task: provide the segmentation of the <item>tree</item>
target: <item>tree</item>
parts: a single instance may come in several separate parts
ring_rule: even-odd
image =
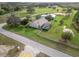
[[[62,20],[64,19],[60,20],[60,25],[63,25],[64,24],[64,20]]]
[[[62,12],[66,12],[67,9],[65,8],[63,8]]]
[[[57,12],[59,12],[59,9],[57,9]]]
[[[78,10],[73,19],[73,21],[78,27],[79,23],[79,10]]]
[[[53,20],[53,17],[50,15],[46,16],[45,18],[49,21]]]
[[[13,26],[14,27],[20,25],[21,20],[19,20],[21,19],[15,16],[16,15],[12,15],[8,18],[7,23],[7,24]]]
[[[13,7],[7,4],[2,4],[1,7],[1,9],[5,10],[6,12],[7,13],[11,11],[12,9],[11,8]]]
[[[20,9],[22,8],[18,6],[14,8],[14,11],[22,10]]]
[[[51,8],[53,8],[55,11],[56,7],[57,6],[55,6]]]
[[[36,19],[39,19],[41,16],[42,15],[36,15]]]
[[[31,17],[32,16],[28,15],[27,14],[26,19],[29,19],[29,21]]]
[[[38,6],[40,8],[48,7],[48,4],[43,4],[45,3],[41,4],[43,3],[39,3]]]
[[[63,32],[62,35],[62,39],[64,39],[64,42],[67,42],[67,40],[71,40],[73,35],[71,34],[73,33],[67,32]]]
[[[75,22],[78,26],[79,24],[79,11],[78,11],[75,16],[74,19],[75,17]]]
[[[67,12],[65,13],[71,13],[72,11],[72,9],[71,8],[67,8]]]
[[[25,25],[30,21],[27,19],[25,19],[21,21],[21,25]]]
[[[27,7],[27,13],[29,14],[33,14],[35,10],[33,6],[32,7],[31,5]]]
[[[2,15],[6,13],[3,9],[0,9],[0,15]]]
[[[7,3],[5,4],[1,4],[1,9],[5,10],[7,12],[5,13],[16,11],[21,10],[21,6],[20,6],[15,3]]]
[[[78,10],[73,19],[73,23],[72,23],[74,27],[78,32],[79,30],[79,10]]]
[[[21,21],[21,25],[25,25],[29,23],[30,20],[31,22],[31,18],[30,15],[27,15],[26,18]]]

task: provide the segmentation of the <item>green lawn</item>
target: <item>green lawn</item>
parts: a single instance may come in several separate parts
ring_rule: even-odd
[[[8,14],[0,15],[0,23],[2,23],[6,22],[7,18],[12,14],[10,13],[6,13]],[[14,14],[17,15],[19,17],[20,17],[19,14],[21,15],[21,13],[25,14],[22,12],[25,12],[25,10],[20,10],[22,11],[16,11],[12,13],[16,13]]]
[[[45,32],[38,33],[39,35],[47,38],[50,40],[55,40],[53,41],[59,42],[60,38],[61,40],[61,35],[63,31],[63,27],[65,24],[68,28],[72,29],[75,35],[76,36],[72,38],[72,40],[67,43],[67,45],[74,46],[79,48],[79,34],[74,28],[72,25],[72,21],[74,16],[76,12],[76,11],[73,10],[73,11],[72,15],[67,17],[64,21],[64,25],[62,26],[59,25],[59,21],[64,17],[60,16],[62,17],[58,16],[54,19],[57,19],[57,22],[52,21],[52,27],[49,31]]]
[[[7,37],[1,34],[0,35],[0,44],[7,45],[15,45],[13,46],[17,45],[22,46],[23,44],[17,41]]]
[[[54,19],[58,21],[56,22],[52,21],[52,27],[49,31],[45,32],[42,32],[38,34],[45,37],[47,37],[51,40],[59,41],[59,40],[61,37],[61,35],[63,31],[63,26],[65,25],[69,28],[73,30],[75,34],[75,36],[71,41],[70,43],[74,44],[78,44],[77,46],[79,46],[79,43],[78,43],[79,41],[78,36],[79,38],[79,33],[77,33],[75,29],[71,27],[72,25],[72,21],[74,16],[76,12],[76,11],[73,10],[73,14],[72,12],[71,16],[67,16],[64,20],[64,25],[62,26],[58,25],[61,23],[59,21],[63,19],[63,16],[58,16]]]
[[[57,6],[57,8],[56,9],[45,7],[46,8],[41,8],[35,7],[35,13],[30,15],[33,17],[31,18],[35,19],[35,16],[41,14],[48,13],[61,12],[62,12],[62,8]],[[23,10],[12,12],[16,14],[15,15],[21,18],[23,17],[27,17],[25,16],[28,15],[26,10],[28,9],[23,9]],[[8,13],[7,14],[1,15],[0,16],[0,23],[2,23],[6,22],[7,18],[8,17],[12,14]],[[56,10],[59,9],[59,11]]]
[[[65,25],[69,28],[70,28],[74,31],[76,36],[69,42],[66,44],[71,44],[77,46],[79,46],[79,41],[78,36],[79,38],[79,32],[78,34],[74,28],[73,28],[71,24],[72,22],[72,20],[76,12],[77,11],[73,10],[71,16],[65,16],[67,17],[61,16],[55,16],[57,17],[53,20],[56,20],[56,23],[55,21],[51,21],[52,25],[51,29],[49,31],[45,32],[39,32],[39,30],[31,28],[25,28],[21,26],[14,28],[10,28],[6,26],[4,28],[15,33],[22,35],[31,39],[40,43],[48,46],[52,48],[54,48],[61,51],[71,55],[74,56],[79,56],[79,50],[75,49],[65,45],[59,44],[61,43],[56,43],[60,41],[59,40],[61,37],[62,32],[63,28],[64,25]],[[54,10],[51,8],[35,8],[36,12],[35,10],[35,14],[31,15],[34,17],[39,14],[50,13],[58,12],[56,10],[58,9]],[[26,12],[25,14],[26,10],[22,10],[24,11],[18,12],[15,14],[20,17],[24,17],[28,14]],[[61,20],[64,19],[64,23],[65,24],[61,26],[58,24],[60,24],[60,20]],[[62,13],[62,8],[58,7],[60,13],[61,11]]]
[[[38,30],[31,28],[17,27],[19,28],[15,27],[17,28],[9,28],[6,26],[5,26],[7,30],[11,31],[15,33],[23,36],[26,37],[30,38],[30,39],[38,42],[45,45],[58,50],[71,55],[74,56],[79,56],[79,50],[71,48],[71,47],[64,45],[63,45],[52,40],[50,40],[46,38],[44,38],[35,34],[38,33]]]
[[[62,8],[57,6],[57,8],[56,9],[45,7],[46,8],[41,8],[35,7],[35,11],[34,14],[31,15],[34,17],[37,15],[47,13],[51,13],[62,12]],[[25,10],[19,11],[16,13],[16,16],[21,17],[26,17],[27,13],[27,10],[26,12],[27,9],[23,9]],[[59,11],[56,10],[59,9]]]

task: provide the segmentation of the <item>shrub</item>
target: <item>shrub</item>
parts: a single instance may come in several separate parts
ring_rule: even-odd
[[[59,12],[59,9],[57,9],[57,12]]]
[[[27,19],[25,19],[21,21],[21,25],[25,25],[30,21]]]
[[[66,43],[68,41],[66,40],[71,40],[72,38],[72,33],[68,32],[63,32],[62,35],[62,40],[63,38]]]
[[[41,16],[42,15],[36,15],[36,19],[39,19]]]
[[[61,20],[60,23],[60,25],[63,25],[64,24],[64,20]]]
[[[67,8],[66,14],[67,13],[71,13],[72,12],[72,8]]]
[[[74,25],[76,30],[79,30],[79,10],[75,15],[73,19],[73,25]]]
[[[54,9],[56,9],[56,7],[51,7]]]
[[[28,22],[32,20],[31,19],[30,15],[27,15],[26,18],[21,21],[21,25],[26,25],[28,23],[30,23]]]
[[[7,13],[11,11],[9,10],[11,10],[9,6],[2,6],[1,8],[7,12]]]
[[[0,15],[2,15],[6,13],[3,9],[0,9]]]
[[[33,6],[31,5],[29,6],[27,6],[27,13],[29,14],[33,14],[35,10]]]
[[[46,16],[45,18],[49,21],[53,20],[53,17],[50,15]]]
[[[19,7],[15,7],[14,10],[15,11],[21,10],[22,9],[18,6]]]
[[[28,15],[27,14],[26,19],[30,19],[31,17],[32,16]]]

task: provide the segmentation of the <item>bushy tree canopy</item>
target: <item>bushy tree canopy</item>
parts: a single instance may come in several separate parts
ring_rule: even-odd
[[[18,11],[22,9],[21,8],[20,6],[16,6],[14,9],[14,11]]]
[[[73,19],[73,23],[71,24],[73,24],[75,29],[78,31],[79,31],[79,10],[78,10]]]
[[[31,19],[30,15],[27,15],[26,18],[21,21],[21,25],[26,25],[28,22],[29,24],[29,22]]]
[[[78,26],[79,24],[79,11],[78,11],[75,16],[75,21]]]
[[[36,19],[39,19],[41,16],[42,15],[36,15]]]
[[[8,18],[7,23],[9,25],[14,26],[18,26],[19,25],[21,21],[20,18],[19,18],[14,15],[12,15]]]
[[[21,21],[21,25],[26,25],[29,21],[29,19],[24,19]]]
[[[62,20],[64,19],[60,20],[60,25],[63,25],[64,24],[64,20]]]
[[[32,7],[31,5],[27,7],[27,13],[29,14],[33,14],[35,10],[33,6]]]
[[[66,43],[68,41],[66,40],[71,40],[73,36],[72,33],[68,32],[63,32],[62,35],[62,40],[63,38]]]
[[[46,16],[45,18],[49,21],[53,20],[53,17],[50,15]]]
[[[5,11],[4,15],[6,13],[7,13],[15,11],[21,10],[21,6],[17,6],[19,5],[12,3],[14,4],[10,3],[5,3],[7,4],[2,4],[0,5],[1,9]]]
[[[0,15],[2,15],[6,13],[6,11],[2,9],[0,9]]]
[[[67,8],[67,13],[71,13],[72,12],[72,8]]]

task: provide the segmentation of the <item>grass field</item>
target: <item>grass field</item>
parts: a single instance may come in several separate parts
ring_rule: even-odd
[[[35,34],[39,31],[38,30],[31,28],[33,29],[29,28],[24,28],[20,27],[16,28],[12,28],[12,29],[7,27],[6,29],[15,33],[23,36],[26,37],[30,38],[30,39],[45,45],[58,50],[73,56],[79,56],[79,50],[75,49],[72,48],[65,45],[60,44],[52,40],[47,39],[39,36]]]
[[[49,31],[45,32],[41,32],[40,35],[45,36],[52,40],[59,41],[59,40],[61,37],[61,35],[63,31],[63,27],[65,24],[68,28],[72,29],[73,28],[74,33],[75,31],[75,37],[70,41],[72,42],[68,42],[74,44],[78,46],[79,46],[79,42],[78,44],[79,40],[78,42],[79,38],[78,40],[79,34],[79,32],[78,34],[72,26],[72,21],[74,16],[76,12],[76,11],[73,10],[73,12],[71,16],[67,16],[64,20],[64,25],[60,26],[60,24],[59,26],[60,22],[58,22],[64,18],[62,16],[58,16],[54,19],[58,21],[56,22],[52,21],[52,27]]]
[[[65,25],[69,28],[70,28],[74,31],[75,35],[75,37],[69,42],[66,44],[71,44],[77,46],[78,48],[79,44],[78,42],[79,42],[78,36],[79,38],[79,32],[78,34],[74,28],[73,28],[71,24],[72,24],[72,20],[76,12],[77,11],[73,10],[71,16],[63,17],[65,16],[56,16],[55,20],[57,21],[55,22],[56,21],[51,21],[52,25],[51,29],[49,31],[45,32],[40,32],[39,34],[39,30],[38,30],[31,28],[25,28],[21,26],[14,28],[10,28],[6,26],[3,28],[6,28],[8,30],[21,35],[29,38],[33,40],[48,46],[52,48],[54,48],[63,52],[69,54],[73,56],[79,56],[79,50],[72,48],[68,46],[57,43],[61,37],[62,29],[63,31],[63,26]],[[53,10],[52,8],[36,8],[35,11],[36,9],[35,14],[32,15],[35,17],[35,15],[47,13],[51,13],[58,12],[56,10],[58,9]],[[15,14],[20,17],[24,17],[28,14],[26,12],[25,14],[26,10],[22,10],[24,11],[18,12]],[[59,24],[60,24],[60,20],[61,20],[64,19],[64,23],[61,27]],[[60,13],[61,11],[62,13],[62,8],[58,7]],[[38,36],[37,34],[38,32]],[[41,37],[42,36],[44,37]]]
[[[5,45],[15,45],[13,46],[17,45],[22,46],[23,44],[17,41],[7,37],[1,34],[0,35],[0,44]]]
[[[31,18],[35,19],[35,16],[40,14],[51,13],[58,12],[62,12],[62,8],[57,6],[57,8],[56,9],[45,7],[46,8],[41,8],[35,7],[35,13],[30,15],[33,17]],[[23,17],[27,17],[25,16],[29,14],[27,14],[27,9],[23,9],[23,10],[13,12],[15,15],[21,18]],[[12,14],[10,13],[6,13],[8,14],[0,15],[0,23],[2,23],[6,22],[7,18]],[[59,9],[59,11],[56,10]]]

